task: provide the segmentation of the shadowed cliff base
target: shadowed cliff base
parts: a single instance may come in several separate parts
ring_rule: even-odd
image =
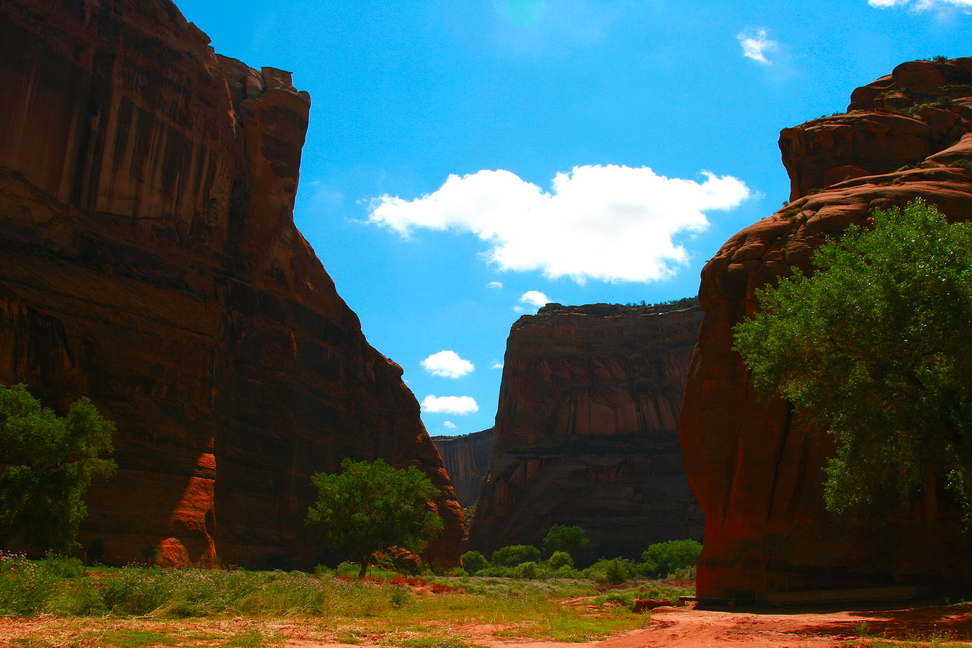
[[[342,301],[316,255],[294,226],[292,214],[310,98],[292,86],[289,73],[269,68],[258,70],[214,53],[207,37],[167,0],[56,3],[14,0],[0,4],[0,73],[6,84],[0,99],[0,131],[0,381],[23,382],[46,404],[60,410],[83,394],[119,426],[115,441],[118,477],[89,489],[89,514],[79,538],[84,546],[101,536],[106,563],[137,561],[148,546],[158,545],[178,562],[241,564],[252,567],[312,567],[320,557],[320,539],[303,524],[314,491],[308,477],[316,471],[336,471],[342,458],[383,459],[396,466],[417,465],[444,493],[434,504],[447,526],[427,553],[445,567],[457,563],[463,530],[460,511],[441,461],[419,418],[419,405],[401,380],[402,369],[367,345],[356,316]]]
[[[705,313],[688,378],[681,418],[680,438],[688,477],[706,517],[705,543],[698,567],[699,596],[746,596],[781,591],[914,585],[927,591],[962,592],[972,587],[972,536],[965,534],[942,475],[931,476],[923,493],[905,508],[896,502],[839,517],[824,510],[822,467],[833,449],[829,437],[808,427],[804,417],[781,401],[763,402],[752,388],[742,359],[733,350],[732,327],[757,308],[755,290],[798,267],[807,272],[814,249],[852,224],[865,225],[873,209],[904,205],[918,196],[938,208],[952,221],[969,219],[972,210],[972,59],[916,61],[899,65],[891,74],[854,91],[848,113],[820,118],[781,132],[780,146],[792,183],[792,202],[773,215],[734,235],[704,268],[699,296]]]

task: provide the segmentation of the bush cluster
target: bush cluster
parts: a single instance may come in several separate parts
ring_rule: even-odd
[[[650,545],[643,555],[640,563],[624,558],[602,558],[586,569],[577,570],[572,555],[566,551],[555,551],[544,561],[540,560],[540,551],[535,547],[528,545],[515,545],[501,548],[494,552],[491,561],[478,551],[470,551],[462,554],[463,574],[491,577],[509,577],[525,579],[566,578],[586,578],[602,584],[621,584],[638,577],[645,578],[670,578],[682,580],[692,580],[695,576],[695,566],[701,550],[701,544],[691,539],[669,541]]]

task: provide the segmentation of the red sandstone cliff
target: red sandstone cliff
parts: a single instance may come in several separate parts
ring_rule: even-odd
[[[686,372],[702,313],[698,307],[664,312],[657,308],[599,304],[570,307],[547,305],[534,316],[523,316],[513,325],[508,342],[495,430],[495,447],[488,474],[471,528],[467,548],[489,553],[505,545],[540,544],[552,524],[578,525],[585,528],[591,541],[587,559],[614,552],[638,556],[650,543],[687,537],[700,538],[703,520],[684,474],[677,440],[678,418]]]
[[[452,480],[459,504],[465,509],[478,501],[483,481],[488,471],[493,450],[495,437],[493,428],[487,430],[460,436],[435,436],[432,440],[439,452],[447,472]]]
[[[956,221],[972,217],[972,58],[941,62],[916,61],[899,65],[892,74],[854,91],[848,114],[813,120],[782,132],[779,146],[792,181],[792,203],[732,237],[703,269],[700,298],[705,313],[689,373],[681,416],[681,441],[686,471],[706,518],[704,549],[698,567],[697,589],[700,596],[748,595],[785,590],[913,584],[939,590],[966,590],[972,583],[972,536],[962,534],[955,508],[939,481],[908,509],[884,510],[838,517],[824,511],[821,470],[832,447],[827,436],[807,430],[803,418],[779,400],[765,405],[754,393],[739,355],[732,351],[732,326],[757,308],[754,290],[797,267],[809,271],[811,253],[827,238],[854,224],[865,224],[872,209],[901,205],[921,196]]]
[[[314,492],[308,477],[315,471],[338,469],[341,458],[384,459],[397,466],[416,464],[444,491],[436,503],[446,529],[427,551],[444,565],[457,563],[462,517],[439,456],[419,418],[419,405],[401,380],[402,369],[366,344],[356,315],[346,306],[314,253],[293,224],[292,213],[310,98],[292,87],[289,73],[267,68],[259,71],[213,53],[207,37],[166,0],[5,0],[0,3],[0,123],[0,381],[25,383],[49,405],[61,408],[85,394],[119,427],[115,442],[118,476],[90,488],[81,542],[103,537],[108,562],[139,560],[145,545],[162,542],[168,559],[206,562],[218,555],[226,564],[310,566],[319,555],[318,536],[303,525]]]

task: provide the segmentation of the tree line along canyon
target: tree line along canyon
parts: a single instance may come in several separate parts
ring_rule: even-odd
[[[85,395],[115,424],[115,477],[92,484],[78,541],[84,546],[102,537],[105,563],[138,561],[146,544],[159,544],[163,563],[309,569],[319,560],[320,531],[303,523],[315,496],[311,474],[336,471],[345,457],[419,468],[442,493],[432,503],[444,526],[423,557],[447,569],[459,565],[461,552],[539,543],[553,524],[583,526],[591,540],[587,557],[636,555],[650,543],[687,538],[703,541],[696,586],[699,597],[764,596],[772,592],[909,585],[937,592],[966,591],[972,584],[972,540],[939,477],[922,497],[892,510],[835,515],[824,508],[823,469],[833,443],[783,400],[760,400],[733,345],[732,327],[757,309],[756,290],[797,268],[809,269],[812,253],[830,236],[867,221],[871,211],[923,198],[955,221],[972,219],[972,58],[902,63],[892,73],[853,91],[848,111],[783,130],[779,141],[792,189],[788,206],[734,235],[705,266],[696,306],[547,305],[511,327],[495,427],[469,436],[431,439],[420,420],[420,406],[402,379],[402,368],[366,343],[359,323],[292,219],[310,98],[293,87],[289,73],[220,56],[169,0],[7,0],[0,4],[0,182],[0,383],[25,383],[44,404],[60,412]],[[476,503],[472,520],[462,510]]]

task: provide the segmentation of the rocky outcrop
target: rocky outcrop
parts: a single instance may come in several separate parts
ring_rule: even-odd
[[[608,554],[639,556],[649,543],[701,536],[703,520],[683,472],[677,437],[678,421],[685,376],[702,313],[698,307],[667,311],[654,307],[629,307],[603,304],[569,307],[549,303],[534,316],[523,316],[513,325],[507,347],[496,424],[494,453],[466,546],[488,554],[500,547],[515,544],[540,544],[552,524],[583,526],[591,542],[586,559]]]
[[[700,298],[705,313],[687,382],[681,417],[681,441],[686,471],[706,518],[704,549],[698,566],[697,592],[701,596],[747,596],[785,590],[854,588],[906,584],[942,591],[966,590],[972,583],[972,536],[963,535],[955,508],[938,479],[911,507],[835,517],[824,510],[822,466],[833,449],[827,436],[809,428],[805,418],[780,401],[764,402],[754,392],[741,359],[733,350],[732,327],[757,309],[755,290],[798,267],[809,272],[811,255],[827,238],[839,234],[852,224],[865,225],[872,209],[903,205],[920,196],[956,221],[972,216],[972,58],[947,62],[916,61],[898,66],[892,74],[854,91],[848,114],[818,119],[782,132],[780,144],[793,184],[793,203],[732,237],[703,269]]]
[[[459,504],[465,509],[478,501],[483,481],[488,470],[495,440],[494,429],[490,429],[461,436],[435,436],[432,440],[439,452],[447,472],[452,480]]]
[[[213,53],[207,37],[166,0],[10,0],[0,3],[0,121],[0,348],[0,381],[23,382],[48,405],[60,409],[85,394],[116,424],[117,477],[91,487],[81,542],[102,536],[106,562],[139,560],[146,545],[161,544],[165,560],[307,567],[320,557],[319,533],[304,527],[306,511],[314,496],[311,473],[337,470],[342,458],[385,459],[396,466],[417,465],[443,490],[435,504],[446,526],[428,553],[443,565],[456,564],[463,530],[460,511],[441,461],[419,418],[419,406],[401,379],[402,369],[367,345],[356,316],[344,303],[315,254],[293,224],[292,213],[310,98],[292,87],[289,73],[269,68],[258,70]]]

